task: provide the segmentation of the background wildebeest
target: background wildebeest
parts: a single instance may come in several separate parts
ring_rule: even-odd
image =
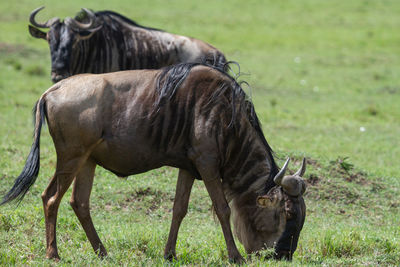
[[[221,66],[226,62],[224,55],[211,45],[199,40],[166,32],[156,29],[142,26],[119,14],[111,11],[101,11],[94,13],[84,8],[75,19],[68,17],[63,21],[58,18],[53,18],[44,23],[40,23],[35,20],[35,15],[45,7],[41,7],[31,11],[29,22],[34,26],[29,25],[29,32],[33,37],[48,40],[51,56],[51,79],[55,82],[75,74],[84,73],[104,73],[122,70],[139,69],[155,69],[183,62],[199,62],[205,60],[212,61]],[[41,31],[37,28],[50,28],[47,33]]]
[[[41,96],[36,105],[34,141],[24,169],[4,198],[2,204],[23,197],[35,180],[39,171],[39,142],[42,123],[45,118],[57,152],[57,164],[55,173],[47,188],[42,195],[45,214],[47,248],[46,257],[59,258],[56,243],[56,223],[58,206],[64,194],[71,184],[75,180],[70,202],[94,249],[101,256],[106,255],[106,251],[94,228],[89,211],[89,199],[96,166],[101,166],[120,176],[126,176],[143,172],[166,165],[179,168],[179,172],[173,211],[173,218],[164,256],[168,259],[176,258],[175,248],[179,227],[187,211],[189,196],[195,178],[203,180],[221,224],[230,259],[236,262],[243,260],[235,244],[231,230],[229,201],[233,203],[235,232],[249,253],[258,251],[276,242],[276,256],[290,258],[295,250],[305,217],[305,207],[302,195],[306,187],[300,176],[304,174],[305,163],[294,176],[284,176],[288,163],[279,171],[273,158],[272,151],[265,138],[252,104],[236,81],[220,69],[195,63],[184,63],[157,70],[146,70],[128,71],[104,74],[81,74],[61,81],[50,88]],[[277,184],[282,187],[273,188]],[[273,190],[283,190],[277,193]]]

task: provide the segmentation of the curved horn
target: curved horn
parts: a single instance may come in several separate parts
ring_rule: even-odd
[[[72,18],[68,17],[65,19],[65,23],[73,28],[75,28],[79,30],[87,30],[93,27],[94,26],[96,17],[94,13],[91,11],[85,8],[82,8],[83,11],[87,14],[89,18],[89,22],[87,23],[83,23],[76,20]]]
[[[48,20],[47,22],[43,23],[39,23],[35,21],[35,17],[37,13],[43,9],[44,9],[44,6],[37,8],[31,12],[29,20],[32,25],[39,28],[50,28],[51,25],[60,20],[56,17]]]
[[[306,168],[306,158],[304,157],[302,161],[302,164],[300,168],[294,175],[294,176],[298,176],[302,177],[304,175]]]
[[[290,158],[288,158],[282,168],[279,172],[274,178],[274,182],[278,185],[281,185],[282,180],[284,176],[288,165],[290,160]]]

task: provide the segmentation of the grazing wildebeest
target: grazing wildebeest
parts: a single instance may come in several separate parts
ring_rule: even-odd
[[[53,18],[44,23],[38,23],[35,19],[36,14],[45,7],[41,7],[32,11],[30,15],[30,22],[33,26],[29,25],[29,32],[33,37],[48,40],[51,56],[51,79],[55,82],[75,74],[84,73],[102,73],[134,69],[155,69],[183,62],[201,62],[204,58],[222,65],[226,62],[224,55],[214,47],[200,40],[173,34],[152,28],[144,27],[117,13],[110,11],[102,11],[94,13],[84,8],[80,15],[86,18],[72,18],[68,17],[62,22],[57,18]],[[41,31],[37,28],[51,28],[47,33]]]
[[[176,258],[175,251],[178,229],[186,213],[191,189],[195,178],[203,180],[221,224],[227,247],[229,258],[237,263],[243,260],[234,242],[230,224],[231,202],[235,217],[233,221],[236,233],[248,253],[258,251],[276,242],[276,257],[292,258],[305,217],[305,206],[302,195],[306,187],[301,177],[305,170],[305,163],[294,176],[284,176],[288,163],[279,171],[273,157],[272,151],[265,138],[252,104],[238,83],[221,69],[196,63],[184,63],[158,70],[140,70],[101,74],[82,74],[65,79],[49,88],[36,103],[34,141],[24,168],[11,190],[5,196],[2,203],[22,198],[34,182],[39,172],[39,142],[42,123],[46,119],[57,153],[56,171],[46,190],[42,194],[45,217],[47,249],[46,254],[48,258],[59,258],[56,243],[56,226],[57,212],[61,198],[75,179],[70,203],[81,223],[95,251],[101,256],[106,255],[106,251],[95,230],[89,213],[89,199],[96,166],[101,166],[120,176],[126,176],[144,172],[167,165],[179,168],[179,172],[173,209],[172,221],[164,256],[168,259]]]

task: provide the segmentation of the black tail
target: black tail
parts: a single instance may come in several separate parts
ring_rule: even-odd
[[[34,131],[34,141],[24,167],[20,175],[19,175],[10,191],[4,196],[0,206],[15,199],[17,199],[19,203],[23,198],[29,189],[34,183],[38,175],[40,166],[40,138],[41,128],[45,118],[45,102],[42,97],[35,106],[34,111],[35,130]]]

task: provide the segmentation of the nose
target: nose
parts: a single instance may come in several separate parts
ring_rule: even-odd
[[[52,72],[51,75],[51,79],[53,83],[57,83],[59,81],[68,77],[69,77],[69,74],[67,73],[60,73]]]

